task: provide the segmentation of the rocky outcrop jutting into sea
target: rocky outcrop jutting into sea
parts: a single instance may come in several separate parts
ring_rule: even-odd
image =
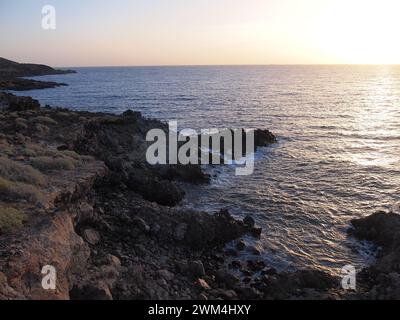
[[[252,258],[245,261],[236,258],[246,245],[240,238],[246,234],[258,238],[262,231],[250,216],[241,221],[234,218],[224,208],[213,214],[177,207],[186,194],[180,181],[190,183],[209,183],[210,178],[199,165],[149,165],[144,157],[149,143],[144,139],[150,129],[159,128],[167,131],[169,126],[159,121],[145,118],[138,112],[129,110],[121,115],[81,112],[60,108],[41,107],[39,102],[29,97],[19,97],[0,91],[0,299],[279,299],[332,299],[354,297],[340,289],[340,279],[321,271],[311,270],[279,273],[261,260]],[[24,90],[51,87],[59,84],[18,78],[25,76],[68,73],[45,66],[20,64],[0,58],[0,89]],[[42,267],[51,265],[57,269],[56,290],[45,290],[42,285]],[[255,133],[255,147],[263,147],[276,142],[276,138],[270,131],[257,129]],[[231,241],[235,250],[225,247]]]
[[[145,159],[146,142],[145,135],[150,128],[167,128],[160,121],[143,118],[138,112],[129,111],[121,115],[70,111],[59,108],[40,107],[38,102],[28,97],[18,97],[5,93],[0,93],[0,133],[0,298],[7,299],[206,299],[214,298],[233,299],[239,298],[248,299],[318,297],[336,288],[338,283],[332,276],[318,271],[301,271],[289,274],[278,274],[262,261],[250,260],[245,263],[238,261],[227,266],[225,261],[232,251],[224,249],[225,244],[247,234],[258,237],[261,232],[252,219],[236,220],[225,210],[212,214],[173,207],[182,200],[184,193],[176,180],[207,184],[208,178],[197,165],[164,167],[148,165]],[[57,290],[43,290],[41,269],[47,265],[53,265],[57,271]],[[245,283],[235,275],[235,270],[257,275]],[[264,135],[271,141],[271,133],[261,132],[260,137]]]
[[[8,60],[0,57],[0,90],[13,90],[18,91],[38,89],[52,88],[65,85],[65,84],[53,82],[27,79],[21,78],[24,77],[63,74],[76,73],[72,70],[57,70],[45,65],[31,64],[23,64]]]
[[[400,215],[392,212],[379,211],[367,217],[353,220],[352,223],[353,228],[350,231],[351,234],[361,240],[368,240],[380,247],[381,249],[378,253],[377,260],[373,265],[363,270],[359,278],[360,286],[360,297],[368,299],[376,299],[380,300],[393,299],[397,300],[400,299]]]

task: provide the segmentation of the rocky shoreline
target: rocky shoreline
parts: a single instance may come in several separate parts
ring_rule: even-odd
[[[380,250],[378,252],[376,262],[369,267],[363,270],[359,276],[363,294],[360,296],[365,299],[382,300],[400,300],[400,213],[380,211],[361,219],[356,219],[351,222],[353,227],[350,231],[350,234],[361,240],[366,240],[371,242],[378,246]]]
[[[260,279],[245,283],[235,276],[223,262],[233,253],[225,249],[226,243],[238,239],[238,251],[241,236],[248,234],[258,237],[261,231],[250,217],[242,221],[236,220],[224,209],[213,215],[207,213],[173,208],[184,197],[184,192],[175,181],[182,180],[194,183],[207,183],[208,179],[197,166],[150,167],[144,157],[147,146],[145,135],[149,128],[165,128],[165,124],[155,120],[143,118],[139,113],[131,111],[118,115],[72,111],[58,108],[40,107],[38,102],[28,97],[19,97],[3,93],[0,97],[4,109],[0,112],[1,154],[0,207],[10,215],[21,216],[22,223],[13,222],[10,216],[7,223],[3,223],[0,241],[1,298],[59,299],[239,299],[288,298],[313,277],[321,277],[322,283],[315,281],[318,289],[332,283],[330,276],[315,272],[287,275],[279,275],[261,261],[235,262],[230,267],[249,273],[260,272]],[[45,265],[54,265],[58,272],[58,286],[56,291],[46,291],[41,288],[41,268]],[[283,290],[271,290],[273,282],[280,281],[289,282]]]
[[[193,183],[207,183],[209,177],[197,166],[149,166],[145,160],[145,152],[148,145],[144,138],[148,130],[154,128],[167,129],[166,124],[156,120],[144,118],[139,112],[127,111],[121,115],[72,111],[61,108],[40,107],[39,102],[29,97],[20,97],[0,92],[0,299],[277,299],[357,299],[394,298],[399,296],[398,250],[399,216],[386,213],[353,222],[355,236],[376,242],[386,248],[376,265],[362,272],[357,292],[344,291],[340,286],[340,279],[318,270],[302,270],[291,273],[279,273],[260,260],[226,262],[245,248],[241,237],[247,234],[258,238],[262,231],[249,216],[242,221],[235,219],[224,209],[212,214],[176,207],[185,195],[177,181]],[[57,290],[43,290],[41,269],[46,265],[53,265],[57,271]],[[259,146],[265,146],[276,140],[268,130],[258,130],[256,141]],[[226,244],[233,241],[236,249],[226,249]],[[238,271],[245,276],[240,278],[235,275]]]
[[[28,79],[16,78],[17,79],[6,80],[0,81],[0,90],[11,90],[18,91],[33,90],[38,89],[55,88],[61,86],[67,86],[65,85],[67,84],[48,81],[40,81]]]
[[[65,86],[66,84],[48,81],[41,81],[21,78],[24,77],[29,77],[47,75],[68,74],[76,72],[72,70],[57,70],[45,65],[29,64],[23,64],[8,60],[0,57],[0,90],[9,90],[20,91],[37,89],[54,88],[60,86]]]

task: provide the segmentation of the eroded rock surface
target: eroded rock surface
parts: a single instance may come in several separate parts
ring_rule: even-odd
[[[368,240],[380,247],[381,250],[378,252],[377,261],[371,266],[362,271],[360,275],[360,283],[362,290],[361,298],[374,299],[400,299],[400,215],[396,213],[380,211],[364,218],[358,219],[352,221],[353,228],[350,233],[361,240]]]
[[[176,181],[181,180],[194,183],[206,183],[210,178],[197,166],[149,166],[145,160],[146,143],[145,134],[151,128],[166,129],[166,125],[158,121],[144,118],[137,112],[129,111],[120,116],[100,113],[77,112],[58,108],[38,108],[36,100],[20,98],[5,94],[7,107],[0,112],[0,160],[5,167],[0,170],[0,206],[6,214],[19,212],[18,218],[0,227],[0,299],[266,299],[336,298],[339,281],[326,273],[311,270],[280,274],[259,260],[239,261],[226,264],[233,251],[225,249],[226,244],[247,234],[258,237],[262,231],[249,216],[243,221],[235,219],[225,209],[213,214],[174,207],[184,197],[184,192]],[[57,269],[57,290],[43,290],[41,269],[47,264]],[[271,136],[265,131],[260,137],[259,145],[271,142]],[[236,271],[240,269],[249,279],[240,279]],[[26,196],[22,197],[16,191],[23,191]],[[8,101],[14,101],[11,108]]]

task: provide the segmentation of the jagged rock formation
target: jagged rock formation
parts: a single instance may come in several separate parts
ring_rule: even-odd
[[[376,263],[364,270],[360,275],[360,286],[362,290],[361,298],[370,299],[393,299],[397,300],[400,299],[400,215],[392,212],[387,212],[381,211],[360,219],[356,219],[352,221],[353,229],[349,232],[359,239],[371,241],[382,249],[378,254]]]
[[[146,148],[145,133],[151,128],[166,128],[164,123],[143,118],[139,113],[128,112],[121,116],[86,112],[75,112],[64,109],[40,108],[38,102],[28,97],[18,97],[3,93],[0,97],[2,108],[0,118],[0,298],[5,299],[101,299],[150,298],[159,299],[238,297],[262,297],[261,292],[243,285],[225,269],[223,249],[226,243],[248,233],[258,236],[261,230],[250,223],[236,220],[225,210],[214,215],[170,207],[181,201],[184,191],[175,183],[176,179],[195,182],[207,182],[208,178],[198,166],[176,166],[171,170],[147,164],[144,157]],[[41,269],[46,265],[53,265],[57,271],[57,290],[43,290]]]

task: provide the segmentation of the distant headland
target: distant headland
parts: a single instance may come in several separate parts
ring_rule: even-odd
[[[0,57],[0,90],[14,90],[19,91],[37,89],[52,88],[65,85],[66,84],[47,81],[41,81],[29,79],[25,79],[22,77],[28,77],[50,75],[54,75],[76,73],[76,71],[70,70],[63,70],[55,69],[47,65],[37,64],[19,63]]]

